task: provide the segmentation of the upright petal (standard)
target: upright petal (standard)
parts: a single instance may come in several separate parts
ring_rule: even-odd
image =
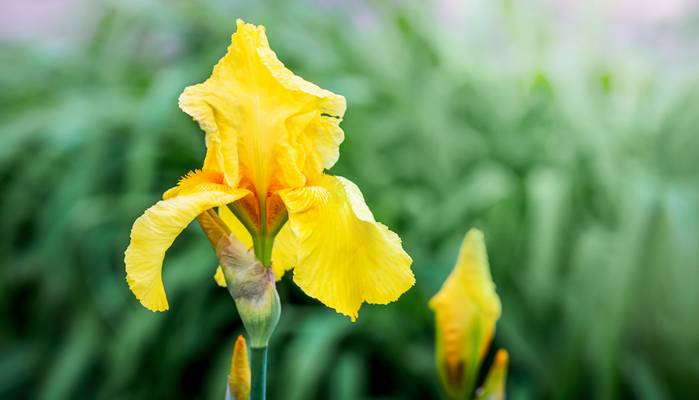
[[[205,133],[208,150],[206,162],[224,172],[226,182],[229,186],[249,188],[260,196],[277,189],[304,186],[308,177],[315,177],[334,164],[338,156],[338,147],[345,136],[339,126],[346,106],[344,97],[334,94],[300,78],[286,68],[269,47],[264,27],[247,24],[238,19],[236,32],[226,54],[215,66],[211,76],[203,83],[187,87],[179,99],[180,108],[198,121]]]

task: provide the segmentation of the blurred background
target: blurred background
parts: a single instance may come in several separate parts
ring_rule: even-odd
[[[503,311],[489,358],[496,348],[506,348],[512,357],[507,391],[510,399],[675,399],[695,397],[699,384],[699,5],[689,0],[545,1],[366,1],[102,0],[1,0],[0,29],[0,397],[50,399],[222,399],[234,339],[243,329],[229,295],[212,281],[216,258],[196,223],[186,230],[165,257],[164,280],[172,309],[166,313],[152,313],[141,307],[124,282],[123,254],[133,221],[187,170],[200,167],[204,152],[203,133],[177,106],[177,96],[188,85],[203,81],[226,49],[237,17],[267,26],[270,43],[284,64],[303,77],[348,98],[340,162],[330,171],[357,182],[377,218],[399,233],[414,262],[417,285],[391,306],[364,306],[356,324],[307,298],[286,276],[280,285],[284,313],[271,349],[271,399],[424,399],[441,397],[433,359],[433,316],[426,306],[453,266],[462,237],[471,226],[484,230]]]

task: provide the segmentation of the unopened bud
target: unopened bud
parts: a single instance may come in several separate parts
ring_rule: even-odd
[[[245,339],[241,334],[237,339],[234,348],[228,382],[228,390],[232,399],[237,400],[245,400],[249,399],[251,380],[251,375],[248,357],[248,352]]]
[[[493,363],[482,387],[476,392],[476,400],[505,400],[505,389],[508,361],[509,357],[507,351],[502,349],[497,352]]]
[[[472,392],[477,378],[481,362],[487,351],[495,331],[496,322],[501,312],[501,304],[491,277],[483,234],[479,230],[471,229],[465,236],[456,265],[438,293],[430,301],[430,307],[435,311],[436,331],[436,358],[438,371],[444,388],[450,398],[463,398]]]
[[[280,318],[281,308],[280,300],[275,285],[275,278],[272,268],[266,268],[255,256],[253,251],[248,249],[232,234],[218,242],[217,252],[229,292],[233,298],[250,340],[251,347],[256,348],[266,347],[271,336]]]

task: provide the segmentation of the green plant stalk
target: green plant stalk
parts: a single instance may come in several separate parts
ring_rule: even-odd
[[[257,348],[251,347],[250,361],[251,373],[251,383],[250,400],[266,400],[266,385],[267,363],[267,347]]]
[[[253,238],[253,249],[255,256],[262,264],[267,269],[271,268],[272,260],[271,260],[274,238],[287,220],[288,216],[285,210],[268,226],[266,205],[261,195],[258,206],[260,211],[259,221],[255,223],[235,204],[229,205],[229,208],[236,216],[246,228]],[[266,384],[267,356],[268,346],[265,340],[265,347],[259,347],[251,346],[250,358],[251,376],[250,400],[264,400],[266,397]]]
[[[250,368],[251,366],[251,383],[250,400],[266,400],[266,395],[267,356],[268,347],[260,347],[262,348],[251,347]],[[271,256],[273,240],[263,235],[260,235],[254,238],[254,250],[257,257],[265,267],[271,267]]]
[[[260,216],[259,223],[260,229],[258,233],[258,237],[254,238],[254,250],[257,257],[265,267],[269,268],[271,265],[271,252],[272,246],[270,242],[274,239],[267,236],[267,209],[265,201],[266,195],[262,194],[258,194],[258,204]]]
[[[271,256],[273,245],[273,238],[266,236],[259,235],[253,238],[254,250],[256,256],[259,261],[267,268],[271,268]]]

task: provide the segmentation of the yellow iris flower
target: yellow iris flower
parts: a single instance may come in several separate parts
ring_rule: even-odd
[[[436,348],[437,367],[444,386],[451,397],[460,398],[472,390],[482,359],[487,351],[495,330],[495,324],[501,313],[501,304],[491,277],[483,234],[478,230],[472,229],[465,236],[456,265],[438,293],[430,300],[429,304],[436,314]]]
[[[293,280],[305,293],[355,320],[362,303],[385,304],[395,300],[414,284],[410,258],[402,248],[400,237],[375,220],[357,186],[343,177],[328,175],[324,171],[336,163],[344,134],[339,125],[346,108],[345,99],[300,78],[285,67],[268,45],[264,27],[251,25],[238,20],[236,32],[225,56],[219,61],[207,81],[186,88],[179,98],[180,108],[196,120],[204,132],[207,150],[202,168],[185,176],[178,185],[165,193],[162,200],[146,211],[134,224],[125,258],[127,280],[132,291],[145,307],[155,311],[168,309],[161,273],[165,252],[183,229],[197,217],[205,231],[214,225],[237,236],[240,241],[255,249],[255,253],[264,265],[273,267],[277,280],[288,270],[293,268]],[[216,274],[219,283],[225,283],[220,271]]]

